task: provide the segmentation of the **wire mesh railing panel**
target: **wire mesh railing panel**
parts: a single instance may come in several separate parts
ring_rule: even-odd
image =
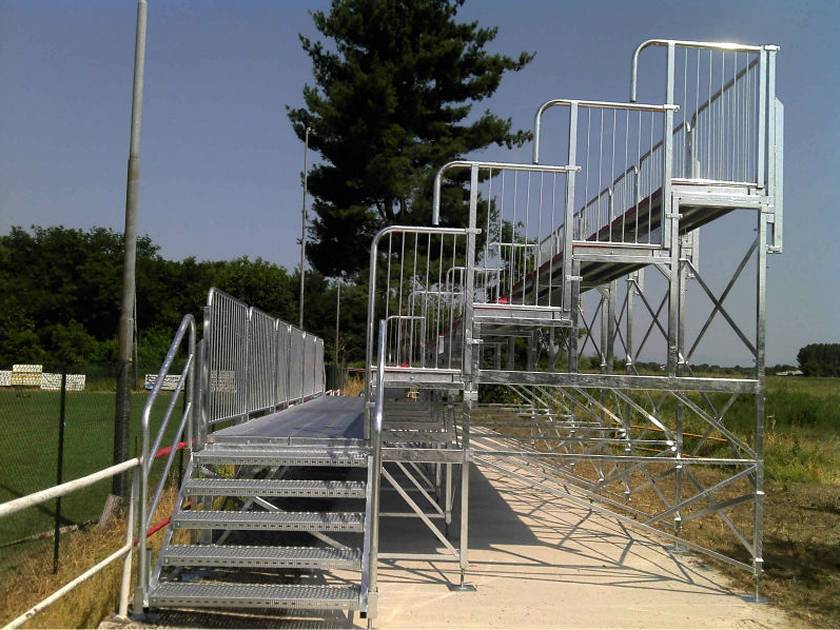
[[[368,331],[370,336],[372,322],[384,319],[386,323],[386,367],[439,370],[461,370],[463,352],[462,343],[467,273],[467,230],[451,228],[422,228],[395,226],[382,231],[374,241],[371,256]],[[371,339],[367,347],[370,354]]]
[[[274,390],[274,385],[276,369],[276,347],[277,339],[276,332],[277,320],[263,312],[252,307],[249,314],[248,377],[248,411],[253,412],[273,408],[278,402]]]
[[[324,393],[323,364],[323,341],[259,310],[249,306],[214,288],[210,294],[205,320],[206,360],[209,374],[207,416],[210,424],[237,419],[246,419],[253,415],[283,407],[291,402],[310,398]]]
[[[288,403],[290,397],[289,390],[289,371],[284,367],[289,365],[290,353],[290,326],[284,322],[278,321],[276,333],[276,349],[277,355],[274,378],[275,382],[275,398],[279,405],[284,405]]]
[[[208,390],[208,419],[210,423],[241,417],[247,412],[248,404],[247,396],[248,352],[249,325],[248,320],[249,306],[218,290],[211,290],[208,302],[204,335],[206,342],[209,379]]]
[[[304,397],[309,397],[313,395],[315,390],[315,367],[317,346],[316,342],[316,338],[310,335],[304,335],[304,353],[302,365],[303,375],[303,379]]]
[[[315,361],[315,392],[322,392],[326,390],[326,377],[324,363],[324,341],[320,338],[316,338]]]
[[[303,332],[293,326],[290,327],[289,362],[289,401],[301,400],[304,396],[304,392],[303,373],[301,367],[304,350]],[[296,366],[293,364],[297,362]]]

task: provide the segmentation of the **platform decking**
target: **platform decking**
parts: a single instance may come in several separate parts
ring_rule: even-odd
[[[336,438],[363,439],[363,431],[364,399],[360,397],[320,397],[313,400],[239,424],[218,431],[213,434],[215,439],[268,438]]]

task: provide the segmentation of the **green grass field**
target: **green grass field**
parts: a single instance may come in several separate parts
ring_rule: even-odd
[[[3,454],[3,464],[0,468],[0,503],[51,486],[56,483],[59,416],[59,392],[34,391],[0,391],[0,448]],[[63,480],[68,481],[112,465],[114,413],[114,392],[67,392]],[[35,534],[50,531],[54,525],[55,503],[51,502],[16,514],[0,521],[0,559],[44,542],[10,544]],[[61,508],[63,525],[80,524],[98,518],[112,483],[108,480],[63,498]],[[132,395],[131,444],[132,455],[138,441],[141,410],[146,398],[145,392]],[[157,428],[171,395],[163,394],[156,405],[152,418],[153,430]],[[170,423],[166,444],[171,438],[180,414],[176,410]]]

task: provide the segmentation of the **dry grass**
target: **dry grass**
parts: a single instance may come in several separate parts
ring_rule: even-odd
[[[343,387],[341,392],[343,396],[355,397],[361,395],[364,390],[364,380],[361,378],[355,377],[348,380]]]
[[[5,576],[0,582],[0,625],[5,624],[119,548],[125,540],[125,518],[118,518],[104,528],[95,527],[62,536],[61,543],[61,562],[58,574],[52,575],[52,548],[43,546],[17,563],[15,577]],[[118,560],[23,625],[30,628],[62,628],[95,627],[107,616],[115,612],[118,602],[122,560]],[[153,522],[169,516],[174,508],[177,493],[174,485],[162,498]],[[156,553],[162,543],[163,532],[159,532],[149,540]]]

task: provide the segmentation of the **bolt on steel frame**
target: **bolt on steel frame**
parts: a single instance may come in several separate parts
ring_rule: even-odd
[[[371,249],[366,392],[369,410],[383,401],[382,449],[385,478],[461,564],[461,584],[466,574],[469,464],[472,460],[515,477],[522,461],[542,466],[563,483],[545,485],[544,490],[590,506],[634,527],[674,540],[675,549],[694,549],[753,573],[757,598],[762,559],[766,255],[782,251],[783,106],[774,93],[777,46],[650,39],[633,54],[630,103],[553,99],[537,108],[533,165],[459,160],[441,167],[435,180],[433,222],[439,224],[442,206],[459,213],[464,196],[458,171],[468,171],[467,221],[463,227],[392,226],[377,234]],[[716,293],[700,268],[700,228],[727,216],[753,212],[756,232],[721,292]],[[711,327],[726,324],[755,364],[749,377],[722,378],[695,373],[691,363]],[[661,104],[637,103],[637,82],[642,52],[664,48],[664,98]],[[725,301],[747,268],[755,271],[754,331],[745,330]],[[698,522],[715,519],[747,557],[703,547],[691,539]],[[461,542],[457,551],[431,519],[442,517],[449,526],[454,495],[451,465],[461,466]],[[712,307],[695,334],[687,309],[688,289],[695,284]],[[752,430],[737,432],[726,422],[751,397],[755,415]],[[543,119],[550,109],[562,112],[561,133],[547,136]],[[403,462],[431,464],[424,484]],[[491,385],[508,392],[508,402],[486,402]],[[374,328],[382,321],[381,360],[374,361]],[[419,492],[432,509],[422,510],[407,491]],[[561,165],[542,164],[549,150]],[[382,374],[381,387],[372,387],[376,369]],[[662,369],[642,364],[654,356]]]

